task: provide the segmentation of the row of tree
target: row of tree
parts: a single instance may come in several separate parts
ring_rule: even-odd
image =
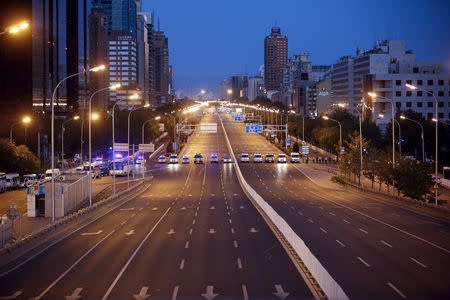
[[[26,146],[22,145],[16,145],[12,143],[7,139],[0,139],[0,160],[1,172],[10,173],[18,173],[21,175],[33,173],[38,173],[40,169],[40,161]]]

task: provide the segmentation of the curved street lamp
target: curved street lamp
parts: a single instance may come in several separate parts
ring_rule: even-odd
[[[21,124],[24,124],[26,129],[27,127],[27,125],[31,122],[31,118],[28,116],[24,116],[21,121],[14,123],[10,126],[10,143],[13,143],[13,130],[14,126]]]
[[[64,163],[64,138],[65,128],[65,124],[73,120],[77,120],[81,118],[78,115],[66,120],[62,123],[61,134],[62,135],[61,140],[61,158]]]
[[[438,106],[438,102],[436,97],[433,93],[429,91],[425,91],[422,89],[420,89],[416,86],[409,84],[405,84],[406,87],[412,90],[418,90],[423,91],[430,95],[434,98],[435,104],[435,118],[434,118],[436,123],[435,130],[435,179],[437,185],[438,175],[438,129],[439,123]],[[435,188],[435,203],[437,207],[438,205],[438,195],[437,188]]]
[[[415,120],[405,117],[407,116],[401,115],[399,119],[408,120],[415,123],[420,126],[421,131],[422,149],[422,161],[425,162],[425,155],[424,138],[424,130],[423,125],[419,122]]]

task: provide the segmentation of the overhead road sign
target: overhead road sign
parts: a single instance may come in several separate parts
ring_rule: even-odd
[[[262,133],[263,131],[263,127],[262,123],[246,123],[246,125],[245,129],[246,133]]]
[[[139,144],[139,152],[154,152],[155,150],[154,144],[152,143],[148,143],[150,144]]]
[[[129,146],[128,143],[114,143],[114,150],[117,151],[127,151],[129,150]]]
[[[310,153],[310,147],[308,146],[302,146],[302,154],[306,155]]]

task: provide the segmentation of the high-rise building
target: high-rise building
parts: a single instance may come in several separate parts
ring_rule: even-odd
[[[149,70],[150,52],[150,47],[148,39],[148,27],[149,19],[151,19],[151,15],[144,13],[139,13],[137,17],[137,58],[138,62],[137,66],[138,70],[138,84],[141,89],[143,93],[143,99],[145,103],[150,103],[150,89]]]
[[[32,92],[33,108],[38,111],[44,111],[50,109],[52,92],[58,82],[69,75],[80,72],[88,68],[88,33],[87,0],[74,1],[56,0],[34,0],[32,10],[33,17],[31,26],[32,30]],[[70,79],[57,90],[56,111],[71,111],[84,106],[88,92],[87,76],[82,75]]]
[[[108,59],[107,50],[108,46],[107,23],[107,18],[103,10],[98,8],[93,8],[89,16],[89,58],[91,66],[104,65],[108,65]],[[107,72],[100,72],[100,73],[90,77],[89,84],[90,95],[91,94],[100,89],[107,87],[109,82]],[[108,101],[108,94],[106,93],[100,93],[96,95],[96,99],[93,103],[93,106],[103,109],[107,109],[109,104]]]
[[[288,59],[288,41],[287,37],[281,34],[281,30],[278,26],[271,29],[271,35],[267,36],[264,41],[264,75],[265,87],[266,91],[281,91],[283,87],[283,69],[286,68],[287,63]]]
[[[120,106],[125,107],[127,104],[133,106],[142,105],[142,100],[143,94],[138,84],[138,77],[137,72],[138,68],[137,63],[137,52],[136,37],[132,35],[127,31],[112,31],[108,43],[108,54],[109,76],[109,84],[112,85],[119,82],[122,86],[118,91],[110,91],[110,101],[125,100],[128,96],[137,92],[140,96],[139,98],[132,101],[128,101]]]
[[[248,75],[242,75],[236,74],[238,75],[232,75],[231,78],[231,91],[232,91],[231,95],[231,99],[234,101],[238,100],[240,98],[247,98],[248,96]]]
[[[92,0],[92,8],[102,9],[106,15],[108,27],[108,33],[111,33],[113,31],[127,31],[131,34],[135,36],[137,32],[137,18],[138,6],[136,0]],[[139,0],[139,6],[141,9],[141,4]]]
[[[264,82],[263,77],[259,76],[253,76],[248,78],[248,99],[251,101],[255,100],[257,97],[261,97],[264,96]]]
[[[169,56],[168,39],[165,35],[163,31],[158,30],[154,32],[152,37],[153,39],[152,43],[153,47],[152,51],[154,62],[153,67],[153,73],[154,95],[155,105],[167,104],[170,100],[170,73]]]
[[[391,114],[391,100],[393,101],[395,110],[411,110],[421,113],[426,119],[434,116],[435,103],[432,94],[436,96],[438,101],[439,119],[443,121],[450,119],[450,74],[444,72],[443,64],[432,62],[418,62],[414,53],[406,49],[404,40],[384,40],[379,42],[370,50],[357,49],[356,55],[341,57],[333,67],[332,76],[332,102],[346,104],[353,108],[363,101],[368,105],[373,106],[372,119],[383,126],[390,122],[389,118],[378,119],[378,114],[383,113],[387,116]],[[404,85],[408,83],[421,88],[413,92]],[[382,97],[373,99],[366,94],[373,91]],[[383,99],[383,97],[391,99]]]

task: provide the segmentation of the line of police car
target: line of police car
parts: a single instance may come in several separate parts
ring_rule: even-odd
[[[286,154],[282,153],[277,154],[277,156],[271,153],[267,153],[264,157],[261,153],[254,153],[252,160],[250,154],[246,153],[241,153],[240,158],[240,162],[245,163],[249,163],[251,160],[255,163],[260,163],[264,162],[269,163],[274,163],[275,161],[279,163],[288,163],[288,158]],[[171,154],[167,157],[166,155],[160,155],[158,158],[158,163],[163,164],[167,163],[172,164],[178,164],[180,160],[178,154]],[[212,163],[218,163],[221,161],[224,163],[231,163],[232,161],[231,157],[225,156],[221,159],[219,159],[218,155],[214,153],[211,153],[209,161]],[[193,162],[197,164],[201,164],[205,162],[204,156],[200,153],[196,153],[193,157]],[[289,157],[290,157],[289,161],[292,163],[300,163],[300,154],[297,152],[292,152]],[[181,158],[181,164],[190,164],[190,157],[184,154]]]

